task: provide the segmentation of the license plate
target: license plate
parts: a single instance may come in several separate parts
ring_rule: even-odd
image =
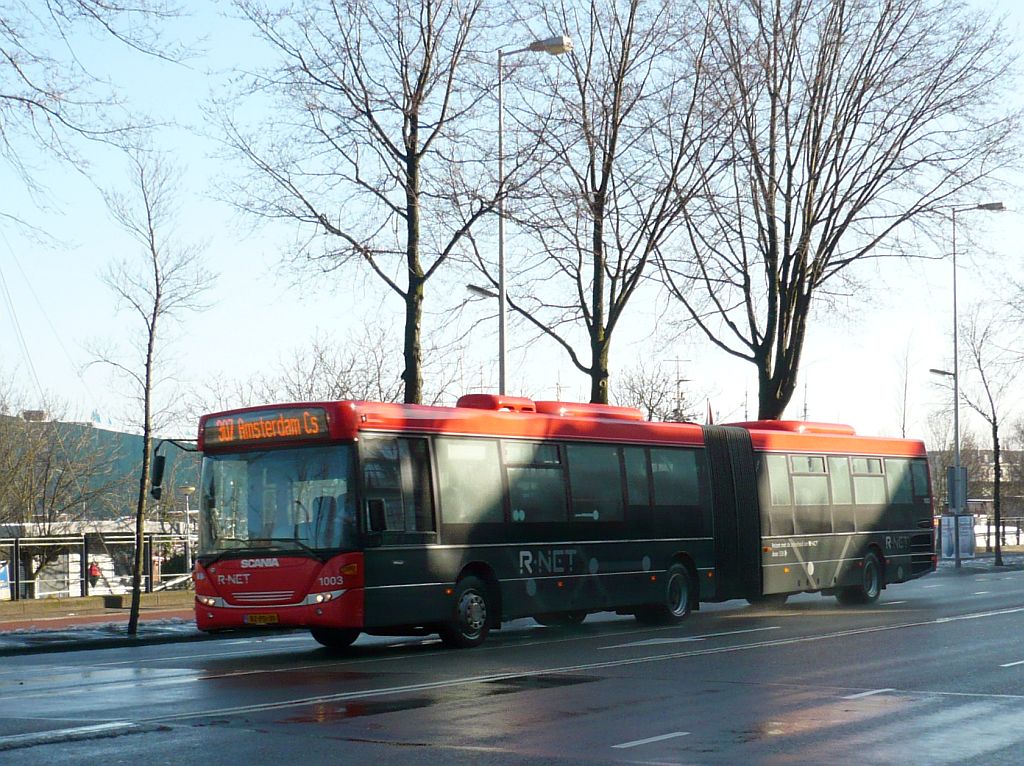
[[[244,622],[249,625],[270,625],[279,623],[278,615],[275,613],[255,613],[245,615]]]

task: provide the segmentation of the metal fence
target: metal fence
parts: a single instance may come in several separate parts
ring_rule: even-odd
[[[76,535],[61,535],[41,537],[0,537],[0,600],[12,600],[130,593],[136,544],[134,533],[85,533]],[[146,533],[144,538],[142,586],[147,593],[189,582],[194,540],[182,534]]]
[[[994,517],[978,515],[975,520],[976,547],[990,552],[994,547],[997,538],[1001,546],[1021,546],[1024,539],[1022,527],[1024,523],[1024,517],[1018,516],[1001,518],[1000,528],[997,533]]]

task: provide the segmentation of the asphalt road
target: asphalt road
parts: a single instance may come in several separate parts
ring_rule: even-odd
[[[509,625],[478,650],[443,650],[436,640],[361,638],[347,656],[332,655],[301,633],[190,643],[7,657],[0,673],[0,764],[264,764],[584,764],[961,764],[1019,764],[1024,747],[1024,571],[945,571],[889,589],[872,608],[839,607],[832,598],[801,595],[782,608],[756,610],[739,601],[707,606],[680,626],[651,630],[624,617],[594,616],[577,629],[545,629],[526,619]]]

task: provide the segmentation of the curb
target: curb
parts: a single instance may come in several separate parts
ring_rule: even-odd
[[[58,637],[41,637],[39,633],[25,639],[27,643],[15,646],[4,646],[0,637],[0,656],[11,656],[66,652],[88,651],[100,649],[110,649],[152,645],[190,642],[223,639],[235,634],[209,634],[196,631],[196,634],[184,634],[156,636],[137,635],[133,636],[117,636],[85,639]],[[35,640],[40,643],[30,643]]]

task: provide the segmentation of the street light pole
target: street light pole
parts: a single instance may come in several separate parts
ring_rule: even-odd
[[[953,370],[951,374],[944,371],[932,370],[933,373],[951,375],[953,383],[954,407],[954,472],[955,482],[951,505],[954,516],[954,547],[956,568],[961,568],[961,553],[959,527],[960,517],[965,511],[966,492],[967,488],[962,476],[961,448],[959,422],[959,364],[958,337],[959,333],[957,289],[957,257],[956,218],[958,213],[971,210],[1002,211],[1006,209],[1002,202],[991,202],[950,208],[952,228],[952,255],[953,331]]]
[[[507,343],[506,335],[507,329],[506,305],[507,301],[504,233],[504,204],[505,192],[504,188],[503,103],[503,56],[527,52],[545,52],[555,56],[570,52],[573,48],[572,40],[563,35],[532,42],[525,47],[506,52],[499,48],[497,55],[498,127],[498,240],[499,362],[499,394],[504,395],[506,391]]]

